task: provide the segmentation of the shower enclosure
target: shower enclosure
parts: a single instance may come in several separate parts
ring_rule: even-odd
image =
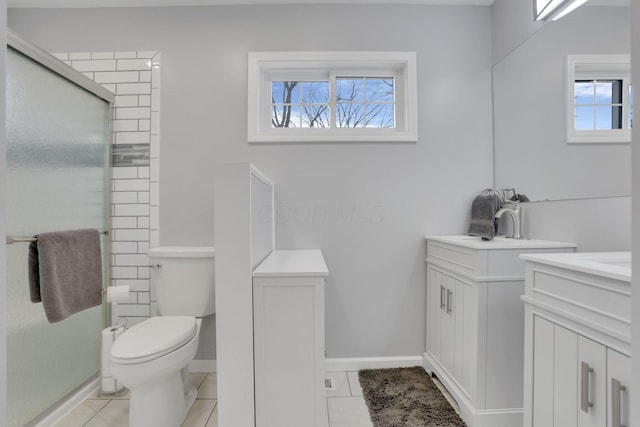
[[[7,408],[6,420],[0,420],[0,425],[11,427],[28,425],[74,390],[95,378],[100,368],[100,334],[105,316],[102,307],[93,307],[54,324],[48,324],[41,303],[30,303],[27,276],[27,242],[12,242],[11,237],[29,237],[40,232],[85,228],[95,228],[104,232],[109,229],[110,189],[110,157],[111,139],[110,118],[112,94],[40,49],[20,39],[16,34],[9,32],[8,41],[6,85],[7,113],[6,123],[7,137],[6,217],[7,245]],[[109,237],[103,234],[102,241],[104,287],[109,283]]]

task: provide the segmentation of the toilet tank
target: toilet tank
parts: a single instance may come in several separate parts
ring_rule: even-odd
[[[149,255],[151,267],[151,285],[156,295],[159,315],[184,315],[198,317],[202,317],[213,314],[215,310],[215,297],[214,290],[215,282],[214,267],[215,247],[164,246],[149,249]]]

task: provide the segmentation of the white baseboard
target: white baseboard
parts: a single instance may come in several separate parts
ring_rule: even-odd
[[[217,364],[216,360],[193,360],[189,366],[189,372],[196,373],[217,373]]]
[[[98,373],[94,378],[90,379],[61,401],[58,405],[51,408],[35,419],[25,425],[25,427],[49,427],[60,421],[65,416],[86,399],[98,392],[100,385],[100,377]]]
[[[405,367],[422,366],[422,355],[416,356],[379,357],[361,358],[325,358],[325,372],[356,371],[363,369],[379,369]]]

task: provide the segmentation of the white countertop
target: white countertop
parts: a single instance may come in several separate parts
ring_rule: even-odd
[[[631,252],[580,252],[578,253],[534,254],[525,254],[520,256],[523,260],[546,264],[558,267],[628,282],[631,281]]]
[[[493,240],[487,241],[483,241],[480,237],[464,235],[443,235],[439,236],[426,236],[425,238],[429,240],[452,244],[466,247],[474,249],[533,249],[556,248],[574,248],[578,245],[574,243],[551,241],[532,239],[514,239],[503,236],[496,236]]]
[[[314,277],[312,276],[324,277],[328,276],[328,270],[321,251],[317,249],[309,250],[275,250],[259,265],[253,270],[253,277],[281,277],[285,276],[300,277]]]

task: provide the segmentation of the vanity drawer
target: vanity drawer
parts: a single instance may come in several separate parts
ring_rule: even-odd
[[[432,261],[444,266],[448,266],[452,270],[470,275],[476,275],[484,271],[483,264],[486,268],[486,253],[465,247],[447,244],[442,242],[428,241],[427,250],[427,258]]]

